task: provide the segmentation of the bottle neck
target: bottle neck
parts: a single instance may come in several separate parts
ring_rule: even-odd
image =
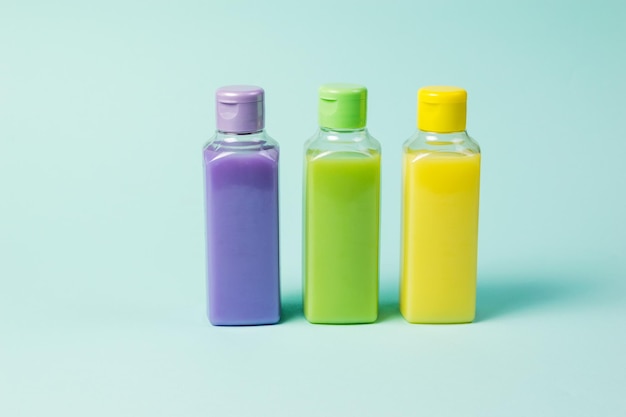
[[[319,129],[324,132],[346,133],[355,132],[366,131],[366,127],[364,127],[356,129],[340,129],[327,127],[323,126],[319,126]]]
[[[259,134],[264,132],[264,128],[256,131],[250,132],[232,132],[218,129],[216,132],[219,135],[223,135],[242,136],[246,136]]]
[[[234,132],[229,132],[217,130],[216,133],[216,140],[227,143],[251,143],[262,142],[266,140],[266,134],[264,130],[246,133]]]
[[[367,129],[365,127],[358,129],[337,129],[319,126],[319,130],[322,137],[326,140],[332,142],[359,142],[367,139],[369,136]]]
[[[433,142],[458,143],[465,141],[468,136],[467,132],[464,129],[463,131],[447,132],[443,133],[439,132],[424,131],[418,129],[418,134],[426,143]]]

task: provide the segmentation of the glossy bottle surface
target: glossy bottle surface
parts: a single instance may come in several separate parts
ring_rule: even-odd
[[[476,308],[476,280],[480,169],[480,147],[466,132],[467,92],[462,88],[451,86],[426,86],[418,90],[417,132],[405,142],[403,162],[403,198],[400,309],[406,320],[412,323],[461,323],[474,321]]]
[[[416,150],[406,149],[403,164],[404,181],[403,190],[403,212],[401,294],[400,303],[401,312],[407,321],[415,323],[450,323],[471,322],[475,315],[478,220],[480,168],[480,154],[468,151],[450,150]]]
[[[380,164],[380,151],[378,143],[363,129],[357,132],[335,132],[321,130],[317,138],[313,138],[308,144],[305,159],[304,230],[304,310],[306,318],[312,323],[366,323],[375,321],[378,313],[378,267]]]

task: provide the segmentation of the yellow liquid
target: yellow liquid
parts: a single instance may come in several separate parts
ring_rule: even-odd
[[[475,313],[480,163],[480,154],[470,154],[417,151],[404,154],[403,171],[404,183],[403,200],[402,254],[400,300],[400,310],[405,319],[412,323],[460,323],[473,321]]]

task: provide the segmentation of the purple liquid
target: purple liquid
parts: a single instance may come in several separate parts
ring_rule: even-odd
[[[207,313],[212,325],[248,325],[271,324],[278,322],[280,317],[279,265],[278,213],[278,149],[274,147],[262,147],[258,145],[252,149],[236,149],[232,144],[224,147],[218,142],[204,149],[208,274],[207,278],[208,306]]]

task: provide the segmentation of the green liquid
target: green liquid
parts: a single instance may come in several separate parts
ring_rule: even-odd
[[[376,320],[378,311],[378,252],[379,230],[380,154],[376,153],[341,152],[322,155],[307,155],[305,179],[304,274],[304,312],[307,319],[314,323],[368,323]]]

